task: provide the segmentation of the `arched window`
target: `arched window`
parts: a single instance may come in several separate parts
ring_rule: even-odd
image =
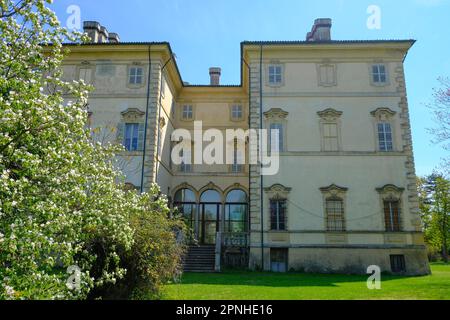
[[[205,203],[221,203],[221,198],[220,193],[214,190],[208,190],[202,193],[200,202]]]
[[[181,189],[176,192],[174,199],[174,207],[178,208],[178,209],[183,216],[185,220],[187,225],[192,229],[194,229],[195,218],[197,205],[196,204],[196,198],[195,194],[192,190],[188,189]]]
[[[248,201],[246,193],[244,191],[237,189],[230,191],[227,195],[226,199],[225,216],[225,222],[224,231],[227,233],[243,233],[248,231]]]

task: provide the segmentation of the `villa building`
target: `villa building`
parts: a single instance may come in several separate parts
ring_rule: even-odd
[[[97,22],[85,22],[84,27],[93,42],[81,46],[67,44],[71,54],[65,60],[64,70],[66,79],[82,79],[95,87],[89,99],[89,123],[97,139],[122,143],[126,151],[117,156],[130,188],[146,191],[152,183],[157,183],[172,205],[180,210],[192,230],[197,245],[192,247],[186,270],[218,270],[222,267],[235,266],[276,271],[286,271],[366,273],[368,266],[377,265],[382,271],[409,274],[428,274],[429,270],[418,206],[415,169],[403,63],[409,50],[415,44],[413,40],[342,41],[331,40],[331,19],[318,19],[304,41],[241,42],[241,83],[237,85],[220,85],[221,68],[210,68],[210,85],[192,85],[183,81],[170,45],[163,42],[121,43],[118,34],[110,33]],[[183,162],[175,165],[171,155],[175,144],[171,138],[175,130],[184,129],[194,135],[196,121],[201,121],[203,130],[214,129],[224,133],[228,129],[278,129],[279,169],[276,174],[264,175],[262,165],[239,161],[260,145],[236,138],[224,143],[235,150],[232,164],[197,164],[192,151],[183,151]],[[237,145],[244,145],[244,153],[238,151]],[[183,140],[188,145],[196,142]]]

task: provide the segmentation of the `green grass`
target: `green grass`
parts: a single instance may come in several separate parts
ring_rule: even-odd
[[[393,300],[426,300],[430,299],[443,300],[450,300],[450,264],[432,264],[432,275],[419,277],[403,277],[382,275],[382,290],[368,290],[366,284],[368,276],[329,275],[290,273],[284,274],[249,272],[230,272],[218,274],[200,274],[188,273],[184,275],[180,283],[166,285],[163,290],[163,299],[168,300],[342,300],[369,300],[374,299]]]

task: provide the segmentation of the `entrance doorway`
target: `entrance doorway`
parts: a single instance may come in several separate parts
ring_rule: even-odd
[[[199,235],[198,239],[201,244],[207,245],[211,245],[215,244],[216,240],[216,234],[220,229],[220,218],[222,210],[222,203],[220,194],[214,190],[206,190],[201,196],[200,203],[199,226]]]

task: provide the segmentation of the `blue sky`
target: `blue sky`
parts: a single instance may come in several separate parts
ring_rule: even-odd
[[[119,33],[122,41],[169,41],[177,57],[177,61],[184,81],[196,84],[209,83],[208,67],[219,66],[223,69],[222,84],[240,84],[240,42],[244,40],[304,40],[315,18],[328,17],[333,19],[332,37],[337,40],[352,39],[414,39],[419,40],[408,55],[405,68],[412,124],[417,174],[422,175],[430,173],[448,153],[430,143],[431,137],[425,129],[434,126],[431,116],[424,104],[432,102],[432,88],[438,86],[437,77],[450,77],[450,40],[448,24],[450,16],[450,0],[309,0],[158,0],[94,0],[56,0],[53,6],[63,24],[69,16],[66,11],[70,5],[77,5],[81,8],[81,20],[97,20],[107,27],[109,31]],[[371,5],[378,5],[381,10],[381,30],[369,30],[365,24],[369,16],[366,9]]]

